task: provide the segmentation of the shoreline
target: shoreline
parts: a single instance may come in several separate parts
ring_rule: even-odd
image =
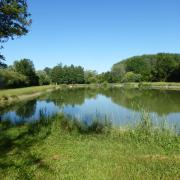
[[[40,86],[30,87],[14,89],[0,90],[0,107],[7,106],[5,107],[12,105],[14,103],[18,102],[32,99],[40,96],[45,93],[51,92],[55,90],[60,89],[60,87],[55,86],[51,85],[49,86]]]
[[[28,87],[24,88],[12,89],[0,90],[0,107],[10,105],[16,102],[22,101],[38,97],[45,93],[51,92],[55,90],[59,90],[67,88],[69,89],[76,88],[114,88],[112,87],[121,88],[135,89],[146,90],[163,90],[180,91],[180,83],[173,83],[155,82],[151,83],[147,82],[141,82],[139,83],[123,83],[111,84],[107,83],[101,84],[84,84],[64,85],[54,85],[42,86]]]
[[[180,83],[176,83],[172,82],[173,83],[165,82],[141,82],[137,83],[121,83],[112,85],[115,87],[126,88],[144,89],[155,90],[170,90],[175,91],[173,90],[180,91]]]

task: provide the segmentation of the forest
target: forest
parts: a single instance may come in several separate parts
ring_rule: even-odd
[[[10,88],[25,87],[42,85],[57,84],[74,84],[109,83],[137,82],[180,82],[180,54],[160,53],[155,55],[145,55],[132,57],[128,59],[120,61],[119,63],[113,65],[111,71],[105,72],[99,74],[95,71],[91,70],[84,70],[83,66],[78,66],[70,65],[70,66],[59,64],[51,68],[47,67],[42,70],[36,70],[32,61],[28,59],[24,59],[14,62],[13,65],[7,66],[1,66],[0,71],[0,88]]]
[[[113,65],[112,70],[112,72],[118,77],[116,78],[120,78],[119,80],[123,82],[138,82],[142,81],[153,82],[180,82],[180,54],[162,53],[161,53],[153,55],[149,55],[135,56],[119,62],[119,63]]]

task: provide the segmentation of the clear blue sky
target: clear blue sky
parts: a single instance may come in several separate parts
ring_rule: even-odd
[[[4,44],[5,48],[2,53],[6,56],[8,65],[14,61],[23,58],[28,58],[34,61],[36,69],[41,69],[47,66],[52,67],[61,62],[64,64],[82,65],[86,69],[96,70],[99,72],[109,70],[113,64],[125,58],[136,55],[147,54],[162,52],[180,53],[180,0],[29,0],[29,10],[32,15],[33,23],[28,35],[14,40],[10,40]]]

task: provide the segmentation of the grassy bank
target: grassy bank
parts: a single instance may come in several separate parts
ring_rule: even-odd
[[[46,93],[52,91],[56,89],[63,89],[70,88],[68,89],[77,88],[86,88],[95,89],[102,88],[104,89],[116,87],[117,88],[122,88],[129,89],[127,88],[145,89],[149,89],[168,90],[175,90],[179,91],[180,89],[180,83],[168,83],[160,82],[154,83],[142,82],[140,83],[128,83],[110,84],[106,83],[102,84],[84,84],[68,85],[64,85],[54,86],[56,85],[41,86],[31,87],[14,89],[0,90],[0,107],[5,107],[14,103],[18,101],[26,100],[36,98],[36,97],[42,95],[40,94]]]
[[[110,84],[106,83],[102,84],[85,84],[67,85],[62,85],[58,86],[52,85],[42,86],[30,87],[24,88],[10,89],[0,90],[0,99],[5,98],[17,96],[28,95],[32,94],[49,90],[59,87],[60,88],[68,88],[66,87],[73,88],[82,88],[86,87],[86,88],[90,87],[94,88],[101,87],[122,87],[140,88],[159,89],[170,89],[174,90],[175,89],[180,90],[180,83],[176,83],[160,82],[142,82],[138,83],[124,83]]]
[[[47,86],[39,86],[23,88],[12,89],[0,90],[0,105],[7,105],[17,101],[24,100],[36,97],[42,94],[43,93],[47,93],[45,92],[51,91],[57,88],[59,88],[53,85],[49,85]]]
[[[113,86],[117,87],[126,88],[132,88],[147,89],[152,89],[167,90],[180,90],[180,83],[166,82],[141,82],[139,83],[126,83],[114,84]]]
[[[139,124],[134,129],[122,130],[114,129],[110,126],[103,126],[96,121],[89,129],[85,128],[78,123],[66,118],[61,115],[57,115],[53,117],[44,117],[42,114],[40,121],[33,124],[25,125],[13,126],[8,123],[2,122],[0,128],[1,132],[0,137],[0,179],[180,179],[179,169],[180,165],[180,137],[164,127],[158,128],[153,126],[147,115],[143,116]]]
[[[44,91],[45,90],[52,89],[56,86],[50,85],[46,85],[48,86],[40,86],[28,87],[24,88],[10,89],[0,90],[0,98],[4,96],[10,97],[11,96],[18,96],[22,95],[31,94]]]

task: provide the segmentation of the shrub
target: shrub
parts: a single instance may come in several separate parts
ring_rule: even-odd
[[[50,83],[50,78],[45,71],[37,71],[37,75],[39,78],[39,85],[42,85],[40,86],[45,85],[49,85]]]
[[[127,72],[122,79],[122,82],[140,82],[142,79],[142,75],[140,74],[136,74],[133,72]]]
[[[25,76],[13,71],[8,70],[4,69],[0,69],[0,88],[5,88],[20,87],[26,86],[26,78]]]

